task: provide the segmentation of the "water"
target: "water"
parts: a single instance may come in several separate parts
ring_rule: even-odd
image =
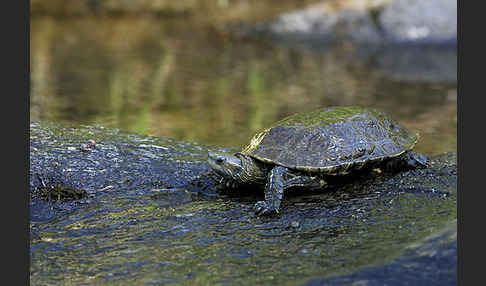
[[[370,106],[392,114],[394,118],[420,135],[418,150],[432,155],[457,150],[457,119],[456,66],[455,51],[417,50],[406,49],[390,52],[364,52],[346,44],[331,48],[305,47],[261,40],[236,38],[220,29],[211,29],[189,19],[172,19],[141,17],[111,18],[70,18],[58,20],[38,16],[31,21],[31,83],[30,118],[76,125],[85,124],[114,127],[133,132],[221,146],[243,146],[257,130],[288,115],[331,105],[357,105]]]

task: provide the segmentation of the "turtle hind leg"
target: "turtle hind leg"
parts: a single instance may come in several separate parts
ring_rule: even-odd
[[[320,177],[309,176],[292,171],[284,167],[276,166],[270,172],[267,178],[267,182],[265,186],[265,201],[260,201],[255,204],[254,208],[256,215],[269,215],[278,213],[280,206],[284,191],[292,187],[302,187],[310,189],[317,189],[322,188],[328,184]]]
[[[420,168],[426,168],[430,166],[430,161],[428,157],[424,154],[419,153],[411,151],[409,151],[389,160],[385,163],[384,168],[386,171],[395,172],[408,170]]]

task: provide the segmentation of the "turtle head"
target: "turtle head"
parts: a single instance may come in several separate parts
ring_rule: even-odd
[[[211,153],[211,151],[208,155],[208,162],[210,166],[215,172],[221,176],[228,182],[241,182],[241,176],[244,171],[243,167],[242,162],[238,157],[219,153]]]

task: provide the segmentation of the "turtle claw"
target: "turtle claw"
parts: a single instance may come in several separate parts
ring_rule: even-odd
[[[266,216],[279,213],[278,212],[278,209],[270,207],[265,201],[258,201],[254,206],[254,211],[257,216]]]
[[[431,166],[429,158],[424,154],[419,153],[415,152],[409,152],[411,153],[411,157],[408,162],[408,163],[410,166],[420,168],[418,167],[425,168],[429,167]]]

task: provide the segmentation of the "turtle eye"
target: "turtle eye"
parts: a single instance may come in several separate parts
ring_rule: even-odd
[[[216,160],[216,163],[221,164],[225,161],[224,160],[222,157],[218,157]]]

